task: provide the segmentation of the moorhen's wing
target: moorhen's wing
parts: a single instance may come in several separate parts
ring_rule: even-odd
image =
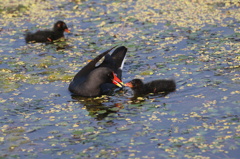
[[[51,39],[53,32],[51,31],[45,30],[47,31],[38,31],[35,33],[27,33],[26,37],[25,38],[26,42],[31,42],[29,41],[38,42],[43,42],[52,41],[49,39]]]
[[[103,67],[107,67],[111,69],[115,72],[116,69],[114,60],[112,58],[108,53],[106,56],[105,54],[104,60],[100,65],[95,68],[98,68]]]
[[[85,66],[76,74],[73,80],[73,81],[82,77],[84,78],[92,71],[96,68],[96,64],[101,58],[109,53],[112,49],[116,47],[115,45],[114,47],[113,47],[110,49],[102,53],[96,57]]]

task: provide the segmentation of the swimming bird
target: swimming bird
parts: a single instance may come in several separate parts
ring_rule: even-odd
[[[32,42],[46,43],[46,42],[50,43],[63,37],[64,37],[64,32],[70,32],[65,22],[61,21],[58,21],[54,24],[53,29],[54,30],[48,30],[38,31],[34,33],[32,33],[28,32],[25,37],[25,40],[27,43]]]
[[[121,87],[124,85],[121,80],[122,74],[122,70],[124,63],[125,56],[127,51],[127,48],[123,46],[116,48],[115,51],[110,55],[108,54],[114,47],[104,52],[96,57],[92,60],[77,73],[71,82],[68,89],[72,94],[73,95],[83,96],[88,97],[93,97],[100,96],[105,94],[109,94],[116,86]],[[104,61],[98,66],[96,66],[97,62],[104,57],[105,57]]]
[[[152,81],[145,84],[143,82],[141,79],[134,79],[124,85],[130,87],[133,91],[134,92],[134,96],[143,96],[149,94],[149,93],[158,94],[158,93],[167,94],[176,90],[176,85],[174,80],[169,80],[161,79]]]

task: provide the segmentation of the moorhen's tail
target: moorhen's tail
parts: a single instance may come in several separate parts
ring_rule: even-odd
[[[122,69],[124,64],[125,57],[127,50],[127,48],[123,46],[119,47],[111,54],[111,56],[115,63],[116,67]]]
[[[164,87],[165,91],[166,92],[172,92],[176,90],[176,84],[174,80],[164,80],[163,85],[164,83],[165,89]]]
[[[121,80],[122,78],[122,70],[124,66],[125,59],[127,50],[127,48],[123,46],[120,47],[119,47],[111,54],[111,58],[112,58],[115,64],[115,68],[114,73],[115,71],[117,75]]]
[[[111,57],[109,54],[105,55],[105,58],[103,62],[97,67],[106,67],[110,68],[117,74],[118,78],[122,79],[121,78],[122,74],[122,70],[124,63],[125,56],[127,51],[127,48],[123,46],[119,47],[111,54]]]

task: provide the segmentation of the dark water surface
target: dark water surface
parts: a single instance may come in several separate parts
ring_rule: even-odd
[[[0,22],[0,87],[0,104],[0,158],[127,158],[239,158],[240,130],[240,105],[239,90],[240,77],[239,73],[240,55],[240,31],[239,3],[235,2],[216,1],[158,1],[152,0],[120,1],[97,0],[83,1],[64,1],[52,0],[35,2],[15,1],[6,1],[0,8],[1,17]],[[134,78],[141,78],[146,82],[157,79],[175,79],[177,86],[176,92],[171,93],[164,97],[158,96],[149,96],[145,98],[132,99],[132,91],[127,88],[115,92],[113,96],[107,96],[96,98],[71,97],[67,89],[72,77],[91,59],[114,45],[125,45],[128,49],[126,62],[123,72],[123,79],[125,83]],[[27,31],[34,31],[50,28],[58,20],[62,20],[67,23],[72,33],[65,34],[68,40],[49,45],[41,44],[25,44],[24,35]]]

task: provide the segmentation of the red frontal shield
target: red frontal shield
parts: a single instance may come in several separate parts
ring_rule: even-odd
[[[112,81],[112,83],[119,87],[120,87],[124,86],[123,82],[113,73],[113,77],[114,77]]]

